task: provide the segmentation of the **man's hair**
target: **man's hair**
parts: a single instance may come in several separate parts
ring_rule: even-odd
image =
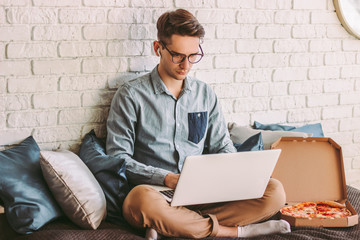
[[[157,29],[158,31],[157,36],[159,41],[166,43],[170,39],[173,34],[184,36],[188,36],[199,37],[201,40],[205,34],[205,30],[195,17],[195,16],[186,10],[182,9],[178,9],[170,12],[166,12],[160,16],[157,22]]]

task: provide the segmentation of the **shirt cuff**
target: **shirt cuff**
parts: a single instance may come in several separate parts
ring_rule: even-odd
[[[172,172],[163,169],[157,168],[152,177],[152,184],[164,186],[165,184],[164,185],[165,176],[170,173]]]

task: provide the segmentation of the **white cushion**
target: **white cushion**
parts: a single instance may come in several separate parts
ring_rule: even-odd
[[[41,151],[40,163],[44,177],[48,185],[56,200],[69,219],[82,228],[91,229],[95,229],[99,226],[101,222],[106,216],[106,202],[104,194],[99,184],[91,172],[79,157],[75,154],[66,150],[60,151]]]
[[[262,137],[264,146],[264,149],[270,149],[272,144],[281,137],[304,137],[304,138],[313,136],[312,135],[312,133],[295,132],[287,131],[279,131],[263,130],[253,129],[249,127],[244,126],[240,126],[234,122],[230,122],[229,124],[228,122],[228,128],[230,135],[231,140],[235,143],[241,144],[250,137],[260,132],[262,133]]]

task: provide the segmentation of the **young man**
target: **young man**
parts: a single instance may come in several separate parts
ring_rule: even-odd
[[[148,229],[147,238],[156,238],[157,233],[167,236],[195,238],[201,238],[209,236],[248,237],[273,233],[283,233],[291,231],[286,221],[270,221],[259,224],[253,224],[267,219],[275,214],[284,205],[285,195],[281,182],[271,179],[263,197],[259,199],[181,207],[171,207],[162,195],[148,184],[163,185],[175,189],[186,155],[201,155],[206,144],[210,153],[227,153],[236,151],[229,137],[225,121],[215,94],[207,84],[187,76],[193,65],[200,61],[203,56],[203,51],[200,44],[205,32],[195,17],[186,10],[180,9],[164,13],[157,21],[158,40],[153,42],[154,51],[161,61],[152,72],[127,83],[120,87],[114,97],[112,102],[107,124],[108,135],[107,140],[107,154],[115,155],[126,160],[127,174],[130,183],[137,186],[132,189],[123,204],[123,213],[126,220],[133,226],[140,229]]]

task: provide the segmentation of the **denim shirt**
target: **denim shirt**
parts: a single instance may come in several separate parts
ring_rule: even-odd
[[[164,178],[169,172],[180,173],[186,156],[203,154],[204,146],[208,146],[209,153],[230,152],[236,151],[229,136],[224,118],[220,110],[216,95],[208,85],[198,80],[188,77],[184,81],[183,88],[178,98],[175,98],[162,81],[155,66],[152,72],[126,83],[119,88],[113,98],[107,122],[107,154],[117,156],[126,160],[126,173],[130,182],[135,185],[142,184],[149,184],[164,185]]]

